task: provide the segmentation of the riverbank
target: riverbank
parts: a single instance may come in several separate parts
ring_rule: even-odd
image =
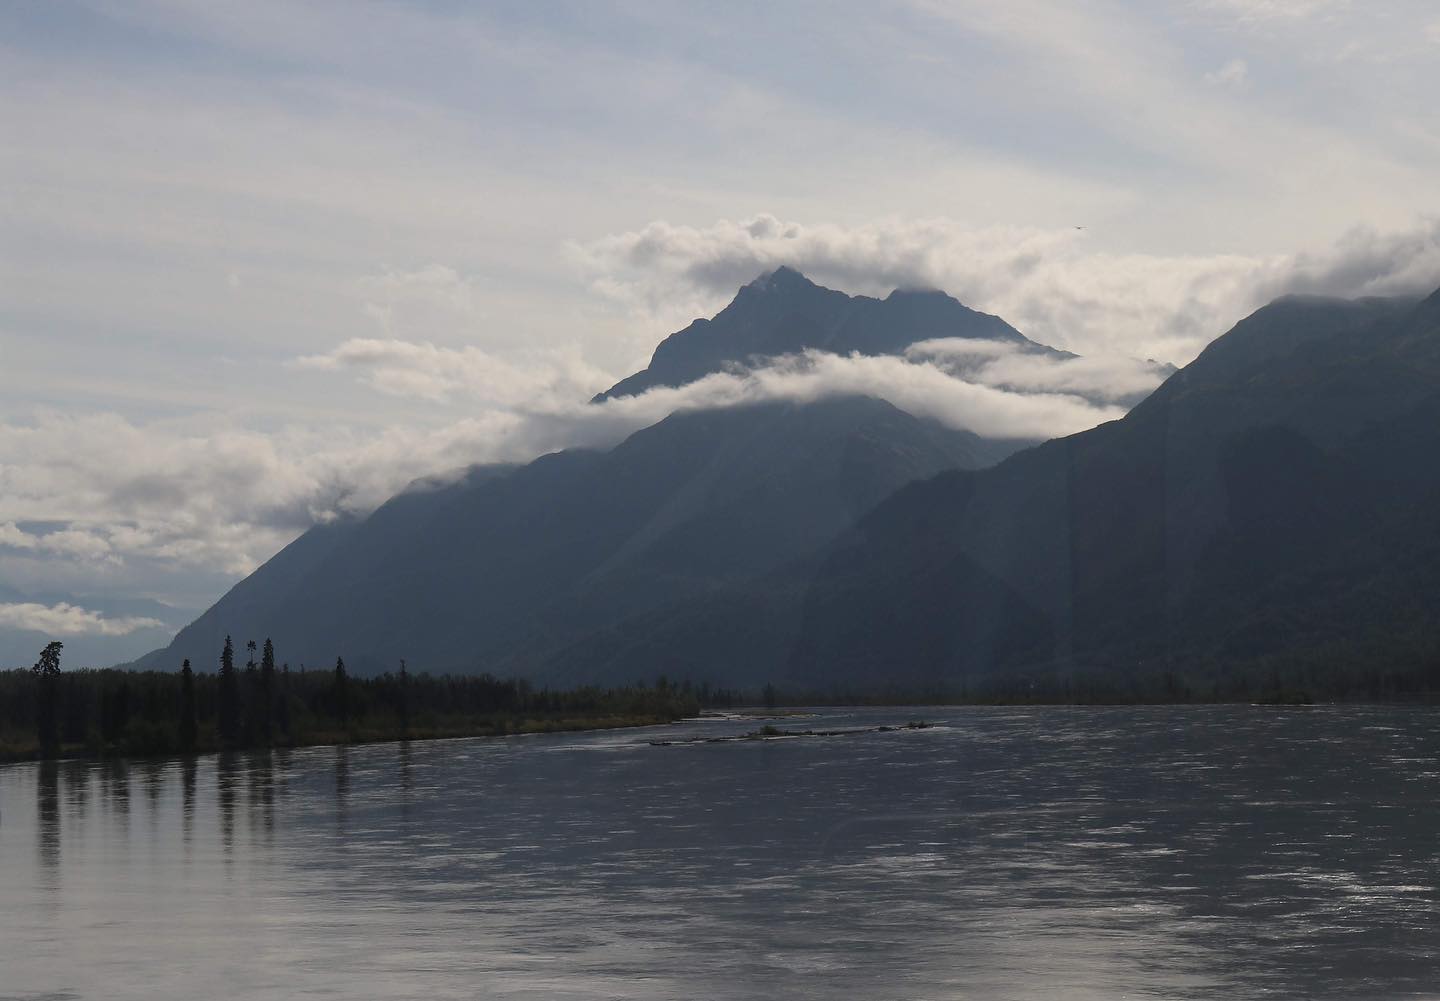
[[[527,718],[494,720],[486,724],[421,726],[403,729],[359,726],[343,730],[314,731],[295,740],[233,747],[234,751],[254,751],[340,745],[356,745],[482,737],[495,737],[597,731],[655,726],[676,722],[684,716],[658,715],[626,715],[597,717]],[[60,753],[49,760],[74,760],[141,759],[218,753],[225,749],[215,740],[200,743],[190,752],[165,749],[148,752],[129,750],[121,747],[80,744],[62,745]],[[33,740],[27,743],[0,742],[0,765],[41,760],[40,744]]]

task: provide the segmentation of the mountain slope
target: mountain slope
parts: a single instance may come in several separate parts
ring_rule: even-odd
[[[816,285],[791,268],[782,267],[742,287],[734,300],[712,319],[699,319],[665,339],[656,349],[649,365],[595,397],[595,401],[638,394],[658,386],[679,386],[756,358],[767,358],[814,349],[839,354],[898,355],[914,342],[941,337],[973,338],[1011,342],[1038,351],[1052,351],[1030,341],[1000,318],[970,309],[942,292],[897,290],[884,299],[848,295]]]
[[[833,548],[811,585],[791,665],[796,680],[807,685],[874,683],[881,678],[914,683],[948,682],[995,672],[1072,670],[1141,673],[1175,669],[1215,673],[1280,655],[1313,664],[1376,649],[1428,649],[1436,643],[1433,602],[1440,555],[1440,298],[1426,301],[1283,299],[1243,321],[1123,419],[1019,454],[986,471],[947,473],[899,491]]]
[[[633,435],[609,452],[562,451],[519,468],[478,470],[459,483],[403,493],[363,521],[314,529],[234,589],[145,664],[174,664],[184,657],[209,666],[225,639],[273,638],[281,657],[293,663],[331,663],[338,653],[359,670],[391,669],[401,657],[429,670],[485,670],[536,677],[577,670],[573,653],[602,638],[614,624],[755,579],[817,550],[897,487],[947,468],[989,464],[1015,448],[914,418],[874,398],[837,398],[804,405],[778,404],[678,414]],[[586,680],[633,677],[628,665],[592,663],[583,672]]]

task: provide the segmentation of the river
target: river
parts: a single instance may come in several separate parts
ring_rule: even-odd
[[[1380,707],[826,709],[782,727],[849,728],[929,719],[930,729],[771,741],[652,746],[648,740],[753,731],[755,720],[711,720],[629,731],[309,749],[181,760],[10,765],[0,769],[0,999],[391,998],[979,999],[1440,998],[1440,710]]]

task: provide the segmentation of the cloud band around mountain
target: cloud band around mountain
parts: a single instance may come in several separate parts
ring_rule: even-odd
[[[1184,365],[1212,339],[1259,306],[1286,292],[1343,296],[1422,294],[1440,284],[1440,218],[1420,218],[1410,228],[1389,232],[1357,227],[1325,250],[1272,256],[1116,254],[1095,249],[1089,230],[1003,226],[971,227],[948,219],[886,220],[853,226],[801,223],[761,214],[740,221],[722,220],[701,228],[656,220],[636,230],[569,245],[569,252],[596,292],[672,328],[698,315],[709,315],[740,282],[780,265],[791,265],[821,283],[858,293],[883,294],[896,287],[941,288],[972,307],[1003,316],[1030,338],[1082,354],[1128,355]]]

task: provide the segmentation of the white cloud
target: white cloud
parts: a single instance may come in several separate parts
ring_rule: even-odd
[[[586,395],[555,391],[564,380],[546,380],[532,371],[524,381],[536,390],[516,394],[509,415],[513,421],[489,440],[473,461],[512,458],[567,445],[603,446],[678,411],[712,409],[780,400],[807,401],[838,395],[869,395],[886,399],[902,409],[984,435],[999,437],[1050,437],[1084,429],[1124,413],[1105,402],[1095,405],[1088,398],[1112,402],[1158,386],[1167,371],[1152,363],[1057,358],[1019,353],[1010,345],[981,341],[941,341],[917,343],[908,357],[841,356],[817,350],[770,359],[759,367],[718,372],[681,387],[661,387],[594,405],[584,402]],[[447,393],[472,392],[480,399],[493,398],[495,371],[446,363],[447,354],[428,345],[413,346],[387,342],[383,350],[366,355],[365,379],[397,389],[413,385],[420,395],[429,395],[432,368],[444,369]]]
[[[86,561],[99,561],[114,562],[115,558],[110,544],[103,538],[87,531],[71,529],[62,529],[30,534],[22,530],[12,522],[0,523],[0,546],[30,552],[43,553]]]
[[[64,602],[52,605],[29,602],[15,603],[0,603],[0,628],[31,630],[54,636],[95,635],[111,637],[128,635],[139,630],[153,628],[165,628],[165,624],[156,619],[145,617],[130,617],[108,618],[97,612]]]
[[[328,355],[308,358],[306,365],[353,374],[383,391],[431,399],[441,395],[478,403],[471,416],[434,427],[399,426],[380,432],[289,428],[266,433],[222,425],[205,428],[138,424],[114,415],[69,416],[47,412],[28,424],[0,423],[0,548],[93,566],[97,560],[119,568],[147,559],[241,575],[308,526],[340,515],[368,511],[416,479],[478,463],[521,462],[564,447],[606,447],[676,411],[857,394],[881,397],[910,412],[993,437],[1040,438],[1075,432],[1124,413],[1114,402],[1130,392],[1136,379],[1158,382],[1156,371],[1008,355],[998,347],[979,363],[957,360],[956,350],[939,341],[918,347],[911,357],[843,357],[817,352],[781,358],[755,371],[719,372],[685,387],[663,388],[593,406],[586,400],[613,379],[562,356],[520,367],[477,351],[387,340],[346,342]],[[40,533],[19,528],[42,518],[55,527]]]
[[[514,359],[501,358],[472,346],[453,348],[396,339],[350,338],[329,353],[302,357],[294,363],[299,367],[357,372],[366,384],[393,395],[418,397],[438,401],[463,393],[502,408],[524,408],[535,400],[570,396],[585,399],[614,382],[612,376],[586,363],[577,350],[536,352]]]
[[[397,427],[377,434],[355,429],[289,428],[268,432],[226,426],[184,427],[166,423],[138,424],[112,414],[74,417],[48,412],[27,423],[0,423],[0,546],[88,563],[100,554],[114,566],[143,558],[243,575],[305,527],[345,511],[369,510],[416,477],[475,461],[526,458],[536,453],[506,437],[520,419],[497,410],[437,428]],[[44,535],[21,531],[15,524],[43,520],[63,527]]]
[[[1078,395],[1059,392],[1017,392],[958,377],[930,360],[916,361],[898,357],[841,356],[809,350],[803,354],[776,359],[773,364],[746,372],[718,373],[679,388],[656,388],[636,397],[608,401],[598,409],[648,424],[676,410],[709,409],[778,400],[805,402],[834,396],[863,395],[879,397],[914,415],[934,419],[949,426],[996,438],[1045,438],[1072,433],[1124,415],[1125,408],[1092,404]]]
[[[1110,403],[1134,403],[1153,390],[1173,372],[1173,367],[1152,361],[1122,357],[1090,356],[1068,357],[1023,350],[1014,343],[952,338],[918,342],[906,350],[909,359],[930,361],[953,376],[994,388],[1021,393],[1060,393]]]
[[[1204,0],[1205,5],[1217,10],[1228,13],[1245,22],[1260,22],[1276,20],[1303,20],[1322,14],[1329,15],[1349,10],[1352,6],[1351,0]]]
[[[1241,19],[1256,22],[1263,20],[1302,20],[1323,13],[1333,13],[1351,8],[1350,0],[1205,0],[1205,6],[1233,14]]]
[[[1206,83],[1212,86],[1233,90],[1242,90],[1248,82],[1249,69],[1245,60],[1237,58],[1230,60],[1216,70],[1205,74],[1204,79]]]
[[[1424,292],[1440,284],[1440,219],[1423,219],[1408,230],[1391,232],[1357,229],[1323,252],[1272,256],[1115,254],[1089,249],[1085,231],[1005,227],[972,228],[951,220],[888,220],[851,226],[801,223],[763,214],[739,221],[722,220],[704,228],[660,222],[570,248],[596,292],[626,304],[638,316],[663,316],[670,326],[715,311],[740,283],[780,264],[792,265],[818,281],[854,292],[882,294],[898,286],[943,288],[972,307],[1001,315],[1036,340],[1085,355],[1148,357],[1178,364],[1188,362],[1211,340],[1258,306],[1287,291],[1305,291],[1346,296]],[[664,309],[667,303],[683,304],[679,311]]]

